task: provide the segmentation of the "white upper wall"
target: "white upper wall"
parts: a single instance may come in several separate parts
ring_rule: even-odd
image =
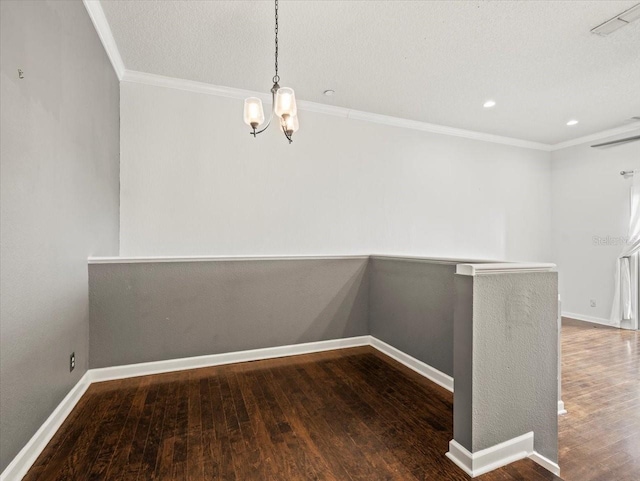
[[[254,140],[242,122],[242,101],[168,88],[121,82],[121,256],[152,255],[265,255],[391,253],[435,256],[521,260],[550,260],[550,153],[387,126],[301,111],[301,129],[290,146],[275,125]]]
[[[606,148],[591,148],[590,145],[606,141],[600,140],[552,152],[553,260],[558,265],[562,310],[565,315],[608,324],[612,305],[615,267],[615,261],[623,249],[622,243],[628,234],[631,180],[618,175],[620,171],[640,169],[640,141]],[[617,137],[622,138],[640,134],[640,130]],[[589,306],[592,299],[596,301],[596,307]]]

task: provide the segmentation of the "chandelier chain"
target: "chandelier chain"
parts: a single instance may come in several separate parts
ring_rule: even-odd
[[[278,0],[275,0],[275,74],[273,78],[274,84],[278,83],[280,79],[278,72]]]

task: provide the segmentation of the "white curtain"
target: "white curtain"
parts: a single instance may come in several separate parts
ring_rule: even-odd
[[[634,317],[632,300],[633,292],[632,293],[633,283],[631,277],[630,257],[640,251],[640,170],[635,170],[633,177],[633,182],[630,194],[630,220],[628,237],[627,242],[621,254],[616,262],[615,289],[611,317],[612,324],[619,326],[622,320],[631,319]]]

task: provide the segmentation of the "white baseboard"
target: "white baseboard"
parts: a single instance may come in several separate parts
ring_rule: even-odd
[[[534,451],[533,453],[529,455],[529,458],[538,464],[543,467],[557,476],[560,476],[560,468],[558,464],[554,462]]]
[[[530,432],[523,435],[475,453],[471,453],[465,448],[454,440],[449,442],[449,451],[445,455],[467,474],[473,478],[494,470],[511,463],[527,457],[554,474],[560,476],[560,468],[558,464],[534,451],[534,433]]]
[[[191,369],[282,357],[369,345],[406,366],[453,393],[453,378],[423,362],[416,359],[388,344],[372,336],[367,335],[357,337],[250,350],[161,361],[134,364],[104,368],[91,369],[88,373],[91,382],[98,382]]]
[[[192,369],[268,359],[354,347],[371,345],[371,336],[363,336],[282,346],[193,357],[168,360],[94,369],[89,370],[91,382],[98,382]]]
[[[88,374],[86,372],[70,391],[27,443],[0,475],[0,481],[10,481],[21,480],[26,474],[41,453],[91,384]]]
[[[371,337],[371,345],[383,353],[413,370],[451,392],[454,392],[454,379],[450,376],[442,372],[423,362],[418,360],[390,345],[372,336]]]
[[[592,323],[599,324],[612,327],[619,327],[611,323],[610,319],[606,319],[598,317],[568,312],[562,312],[562,317],[565,317],[573,319]]]
[[[566,410],[564,402],[561,400],[559,401],[558,402],[558,415],[562,415],[567,414],[567,410]]]
[[[491,447],[472,453],[454,440],[451,440],[449,444],[449,451],[445,454],[451,460],[467,474],[472,477],[478,476],[529,456],[534,452],[533,447],[534,433],[530,432],[525,434]]]

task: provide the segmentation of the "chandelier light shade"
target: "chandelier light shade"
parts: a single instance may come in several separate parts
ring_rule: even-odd
[[[263,107],[262,102],[259,98],[255,97],[250,97],[245,99],[244,108],[244,122],[250,126],[254,129],[258,127],[263,124],[265,119]]]
[[[297,114],[292,116],[286,116],[282,118],[282,127],[285,134],[288,138],[291,138],[292,134],[298,130],[299,126]]]
[[[296,116],[297,112],[295,96],[293,89],[286,87],[278,89],[276,94],[274,110],[275,114],[281,118],[283,118],[286,116]]]
[[[264,128],[257,130],[265,121],[264,111],[262,101],[256,97],[250,97],[244,100],[244,122],[253,130],[249,133],[255,137],[266,130],[270,125],[275,114],[280,120],[280,126],[283,133],[289,142],[292,143],[292,135],[299,129],[299,123],[297,115],[297,108],[294,90],[287,87],[280,87],[279,83],[280,79],[278,72],[278,0],[274,0],[275,6],[275,74],[272,79],[273,85],[271,89],[272,99],[272,108],[269,120]]]

